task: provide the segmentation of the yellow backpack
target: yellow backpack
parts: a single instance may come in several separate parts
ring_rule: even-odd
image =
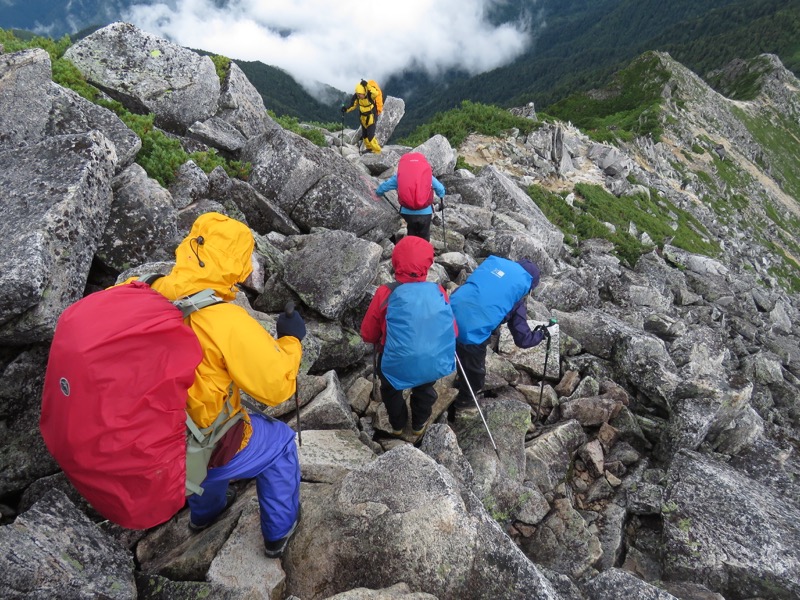
[[[362,80],[361,83],[367,90],[376,108],[377,114],[381,114],[383,109],[383,94],[381,88],[375,80],[370,80],[366,81]]]

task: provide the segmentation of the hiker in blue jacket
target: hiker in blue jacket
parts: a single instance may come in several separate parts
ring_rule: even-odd
[[[420,153],[410,153],[404,158],[412,158],[417,156],[425,162],[426,170],[419,172],[419,177],[424,178],[424,181],[417,181],[417,175],[412,172],[411,163],[407,163],[402,158],[398,166],[398,172],[379,185],[375,192],[377,196],[382,196],[388,191],[397,190],[400,207],[400,213],[406,223],[408,235],[419,237],[430,242],[430,232],[433,210],[433,198],[428,199],[431,194],[431,188],[439,198],[443,198],[446,193],[444,185],[430,173],[430,167]],[[415,200],[411,197],[416,193],[425,195],[425,201],[419,203],[428,204],[420,208],[413,208]],[[412,180],[407,185],[398,185],[398,174],[402,178],[408,173]]]
[[[540,279],[539,269],[533,262],[524,258],[516,262],[492,256],[471,275],[463,285],[452,293],[451,304],[458,324],[459,332],[456,344],[456,352],[472,391],[476,394],[484,388],[486,372],[485,364],[487,348],[492,332],[503,323],[507,324],[516,347],[529,348],[537,345],[545,338],[545,333],[538,328],[531,330],[528,324],[526,301],[529,293],[535,289]],[[459,392],[453,404],[455,408],[468,408],[474,405],[469,388],[459,370],[456,385]]]

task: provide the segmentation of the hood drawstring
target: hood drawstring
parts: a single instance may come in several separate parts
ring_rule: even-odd
[[[198,251],[200,246],[204,245],[204,240],[203,236],[197,236],[196,238],[192,238],[189,244],[190,248],[195,255],[198,261],[199,266],[204,269],[205,263],[200,259]],[[192,243],[197,244],[193,248]]]

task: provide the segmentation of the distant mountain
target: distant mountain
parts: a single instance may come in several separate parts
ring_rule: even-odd
[[[391,79],[383,86],[386,93],[406,99],[406,115],[395,133],[402,136],[437,113],[458,106],[463,99],[509,107],[523,105],[532,100],[540,110],[572,93],[606,85],[616,71],[647,50],[667,51],[677,60],[701,75],[724,66],[733,59],[751,57],[763,53],[777,54],[789,70],[800,74],[800,3],[781,0],[674,0],[668,3],[657,0],[608,0],[563,2],[559,0],[543,0],[538,17],[547,25],[535,34],[530,50],[509,65],[472,77],[454,71],[434,81],[423,74],[407,72]],[[506,15],[516,12],[521,15],[527,2],[513,0],[505,4]]]
[[[647,50],[662,50],[702,76],[726,66],[732,59],[746,59],[764,53],[776,54],[788,69],[800,75],[800,3],[781,0],[592,0],[542,0],[534,4],[527,0],[510,0],[492,5],[488,17],[494,23],[531,22],[531,48],[511,64],[473,77],[456,68],[435,78],[418,71],[406,71],[381,83],[385,94],[404,98],[407,112],[394,134],[398,140],[438,113],[459,106],[464,99],[506,107],[520,106],[532,101],[540,111],[572,94],[608,84],[614,73]],[[4,0],[0,18],[0,27],[29,29],[54,37],[86,30],[118,20],[125,7],[155,0],[75,0],[57,5],[50,0]],[[291,115],[301,120],[329,122],[340,120],[337,106],[346,93],[329,88],[321,94],[311,95],[285,71],[256,61],[241,61],[232,56],[260,92],[267,107],[280,115]],[[220,7],[229,0],[214,0]]]
[[[119,20],[123,10],[133,4],[149,4],[151,0],[77,0],[66,2],[53,2],[53,0],[3,0],[0,4],[0,27],[32,31],[38,34],[55,38],[73,34],[92,25],[104,25]]]

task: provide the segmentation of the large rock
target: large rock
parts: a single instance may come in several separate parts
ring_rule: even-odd
[[[502,212],[519,213],[531,220],[529,230],[537,235],[547,253],[552,256],[556,256],[560,253],[564,237],[560,230],[552,224],[526,192],[494,166],[486,166],[479,174],[478,178],[484,182],[489,193],[492,207]]]
[[[141,166],[134,164],[112,180],[114,199],[101,243],[97,251],[97,257],[106,265],[120,272],[149,262],[172,260],[178,242],[177,225],[177,212],[170,193],[147,175]]]
[[[0,248],[0,264],[4,265],[0,278],[0,344],[22,345],[50,340],[57,318],[67,306],[82,296],[90,266],[109,216],[112,197],[111,182],[117,158],[113,145],[98,131],[86,134],[54,137],[20,149],[0,150],[0,201],[4,213],[0,225],[0,236],[5,241]]]
[[[445,174],[452,173],[455,167],[457,159],[457,151],[450,144],[446,137],[438,134],[430,138],[422,144],[414,148],[413,151],[422,153],[427,159],[431,166],[433,175],[438,178]]]
[[[242,151],[241,160],[252,164],[249,183],[269,201],[273,202],[304,231],[317,227],[350,231],[360,236],[374,229],[373,239],[384,239],[394,229],[389,225],[395,222],[396,214],[374,195],[375,185],[339,154],[319,147],[296,134],[277,127],[250,140]]]
[[[350,473],[337,485],[320,484],[303,488],[303,517],[282,561],[287,575],[287,592],[309,600],[320,599],[358,587],[381,588],[388,582],[405,581],[411,589],[431,594],[442,600],[459,598],[554,599],[561,598],[538,570],[486,514],[474,498],[462,499],[457,483],[446,469],[412,446],[403,444],[386,453],[364,468]]]
[[[117,168],[121,169],[133,162],[141,146],[141,139],[112,112],[86,100],[71,90],[61,87],[51,81],[51,62],[48,53],[40,49],[33,49],[0,56],[0,147],[7,145],[30,145],[52,136],[88,132],[94,129],[101,131],[114,144],[118,158]]]
[[[47,450],[39,430],[39,424],[42,388],[47,360],[47,350],[44,346],[22,352],[0,371],[0,415],[4,415],[3,442],[0,446],[0,497],[6,497],[29,489],[38,479],[51,475],[60,469]]]
[[[335,319],[342,315],[346,308],[357,303],[366,292],[368,286],[376,274],[382,250],[379,245],[357,238],[353,234],[342,231],[323,231],[306,236],[300,249],[292,253],[287,260],[285,279],[286,284],[297,293],[306,305],[328,318]]]
[[[48,53],[41,49],[31,49],[20,52],[0,55],[0,148],[7,146],[22,145],[38,141],[44,137],[52,101],[47,91],[51,83],[51,65]]]
[[[654,403],[668,410],[675,390],[679,382],[677,371],[663,341],[631,325],[600,310],[590,309],[572,313],[553,311],[554,316],[558,319],[561,331],[576,339],[586,351],[599,357],[612,360],[617,371],[629,382],[633,384]]]
[[[133,163],[143,143],[137,134],[126,126],[114,112],[90,102],[71,90],[51,83],[52,105],[46,131],[47,136],[52,136],[88,132],[92,130],[99,130],[108,138],[115,147],[118,159],[116,170],[119,172]]]
[[[693,452],[680,451],[669,468],[666,504],[674,509],[664,521],[666,572],[669,578],[700,583],[730,598],[760,597],[787,600],[800,596],[800,511],[796,500],[779,495],[725,464]]]
[[[530,408],[528,404],[501,396],[496,399],[482,401],[482,411],[491,434],[490,438],[481,416],[475,411],[458,411],[454,427],[464,455],[471,465],[474,475],[473,490],[493,517],[501,521],[520,520],[530,524],[536,524],[546,515],[550,508],[539,490],[526,484],[526,454],[523,439],[531,421]],[[495,452],[492,440],[497,448]]]
[[[75,508],[63,492],[53,490],[17,519],[13,525],[0,527],[0,596],[9,600],[28,598],[58,598],[66,600],[89,598],[107,598],[111,600],[132,600],[138,597],[133,575],[134,569],[133,556],[118,546],[84,515]]]
[[[586,442],[586,435],[578,422],[572,420],[557,425],[547,430],[526,445],[525,453],[526,457],[526,464],[525,481],[536,487],[543,493],[551,492],[556,486],[566,482],[574,454],[580,446]]]
[[[220,82],[213,63],[209,57],[201,56],[190,50],[143,31],[128,23],[112,23],[81,40],[66,50],[65,57],[74,63],[89,82],[105,91],[135,113],[154,113],[156,126],[183,134],[195,121],[204,121],[216,113],[220,96]]]
[[[267,114],[261,95],[248,79],[237,63],[231,62],[229,71],[222,85],[219,101],[219,111],[216,115],[243,135],[245,139],[249,139],[278,126]]]

